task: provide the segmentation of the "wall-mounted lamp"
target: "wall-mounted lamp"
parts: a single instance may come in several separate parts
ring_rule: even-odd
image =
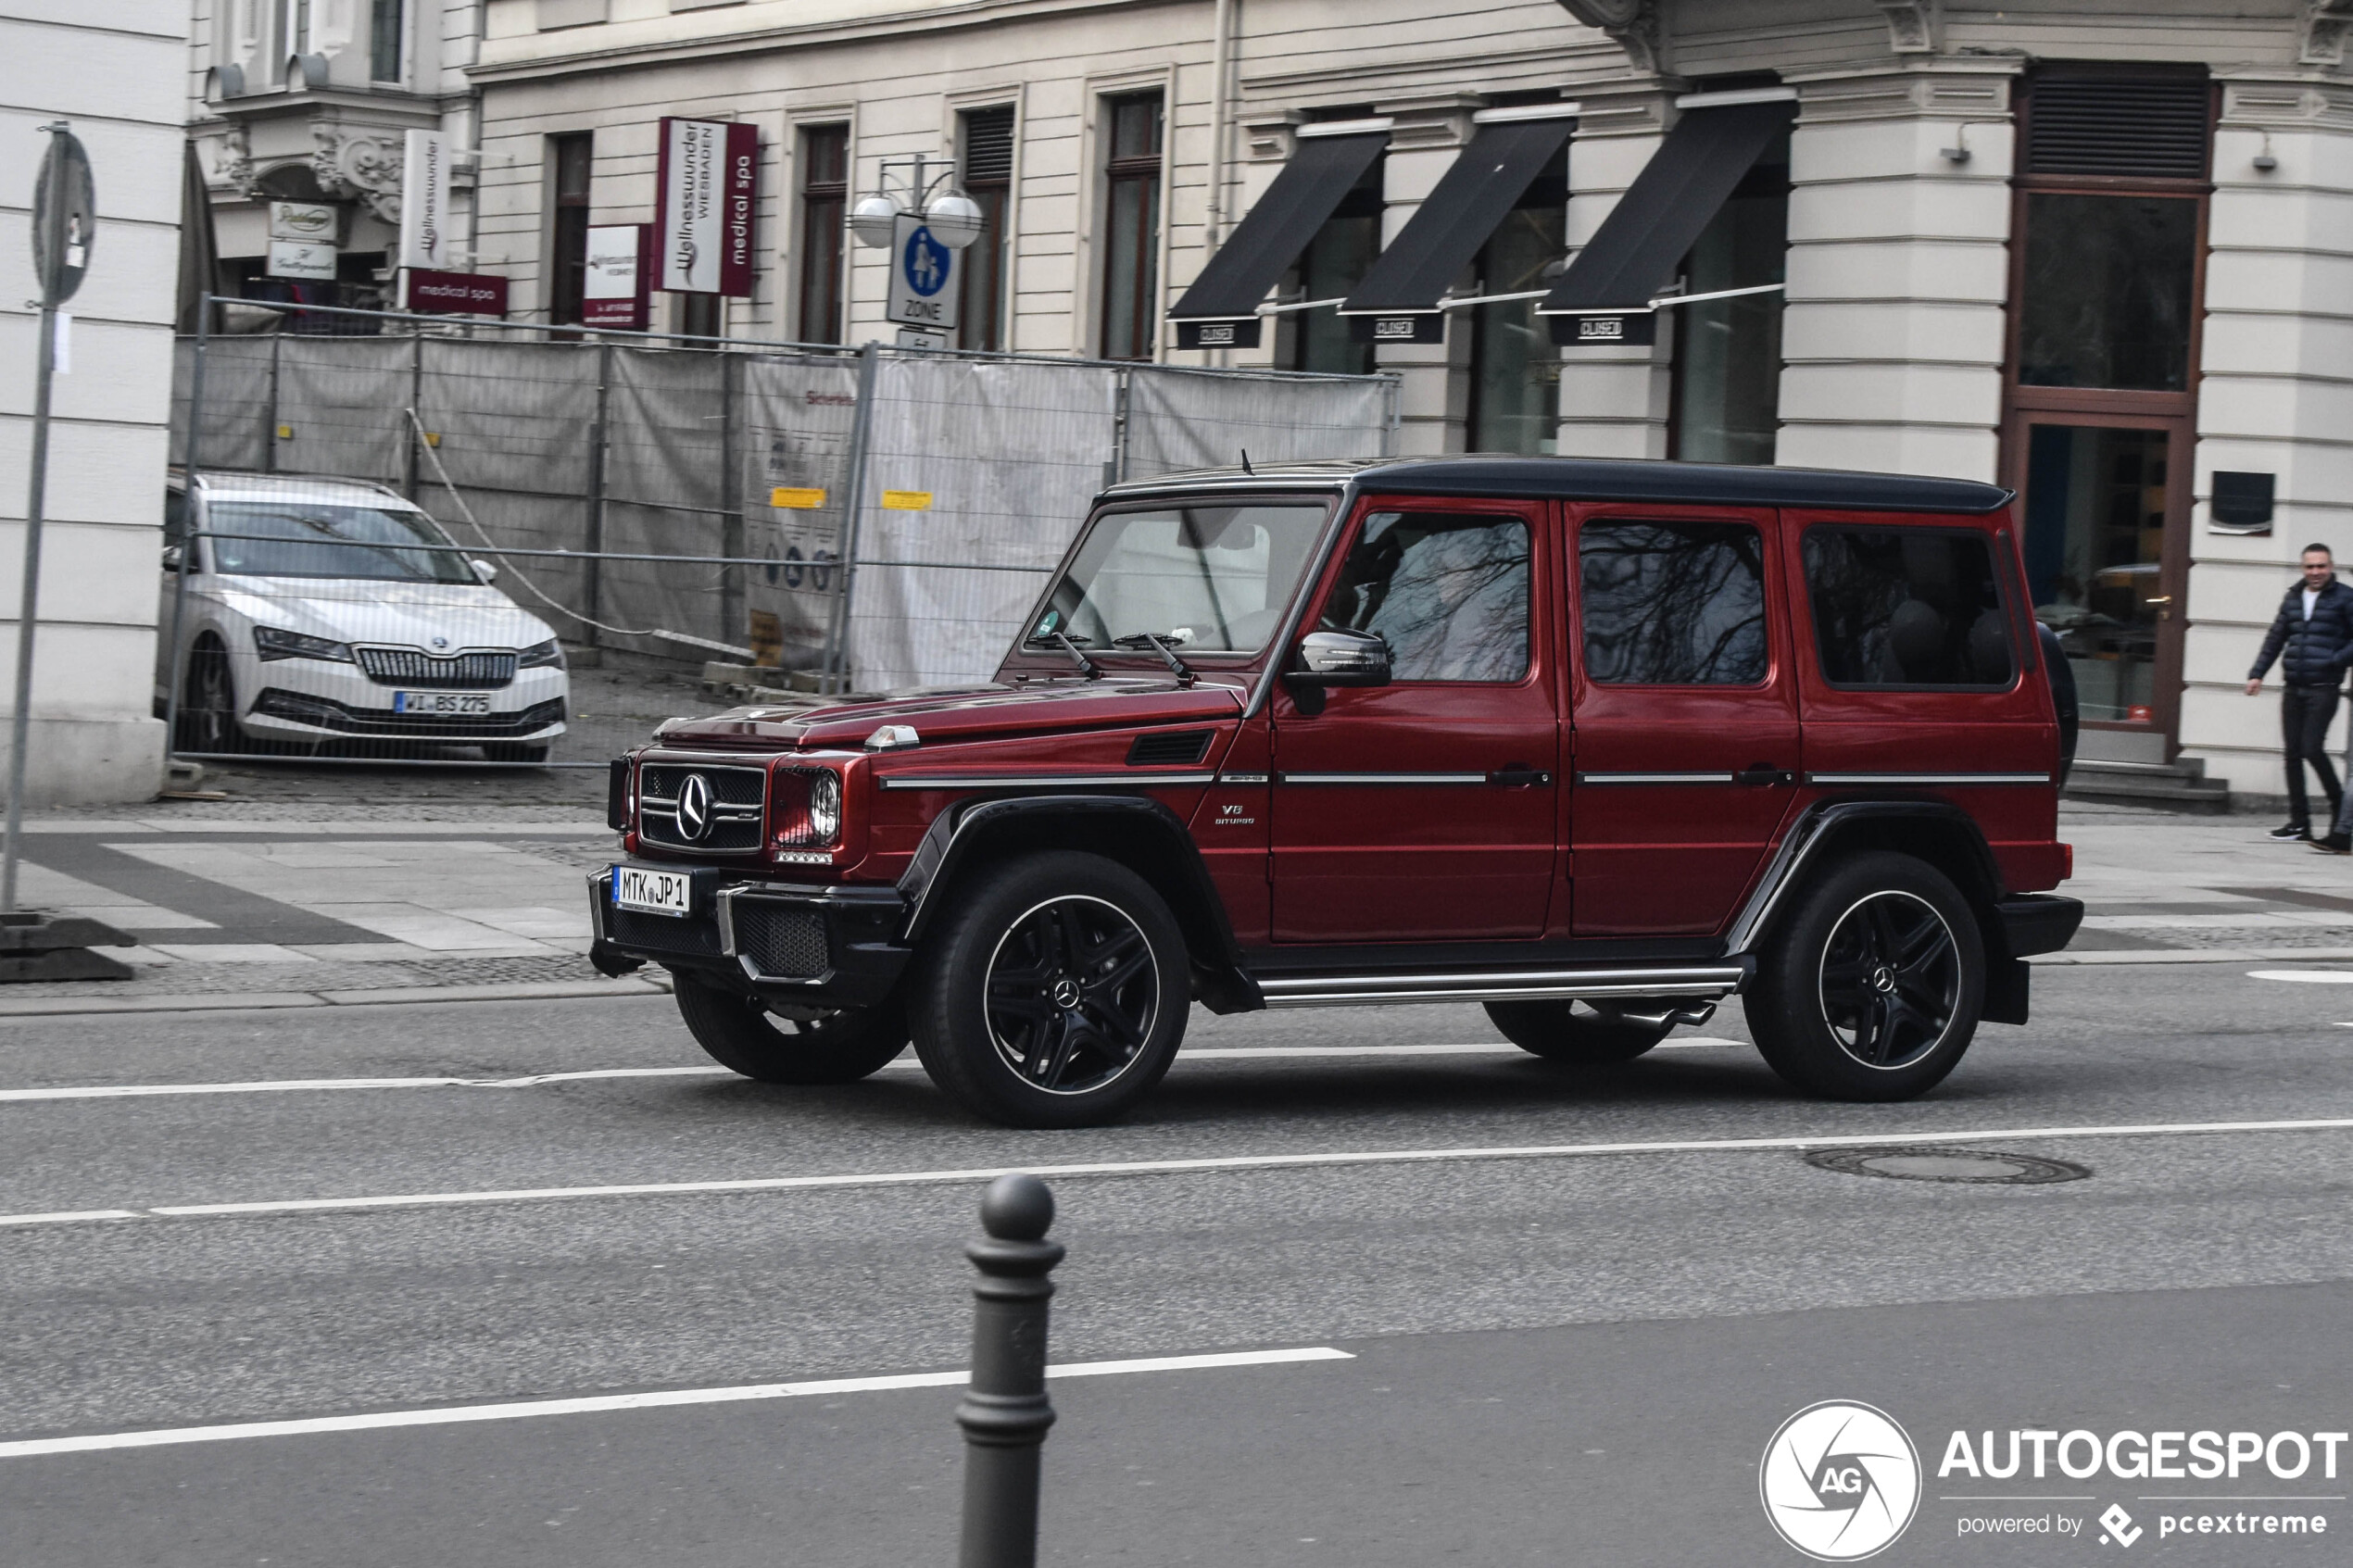
[[[1956,165],[1967,164],[1973,155],[1966,143],[1967,122],[1957,124],[1955,144],[1940,149],[1940,157]]]
[[[2251,160],[2253,168],[2261,172],[2268,173],[2277,169],[2278,160],[2271,149],[2271,139],[2269,130],[2263,130],[2262,133],[2262,148]]]
[[[980,237],[987,219],[978,203],[949,183],[953,171],[951,163],[917,155],[910,158],[884,160],[878,171],[878,189],[860,199],[853,207],[847,222],[860,243],[878,249],[892,245],[897,220],[908,214],[919,216],[937,242],[953,250],[965,249]]]

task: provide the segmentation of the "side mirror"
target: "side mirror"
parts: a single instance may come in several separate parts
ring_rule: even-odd
[[[1322,630],[1307,633],[1299,643],[1295,668],[1285,676],[1294,685],[1365,687],[1385,685],[1391,680],[1390,652],[1384,640],[1378,635],[1347,631]]]
[[[177,572],[182,570],[184,558],[183,547],[178,545],[166,546],[162,552],[161,560],[161,570],[166,572]]]
[[[473,573],[480,582],[486,584],[490,583],[497,576],[498,569],[495,564],[486,560],[476,558],[469,560],[469,565]]]

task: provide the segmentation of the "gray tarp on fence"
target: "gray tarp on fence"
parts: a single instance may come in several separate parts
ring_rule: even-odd
[[[499,585],[577,640],[687,659],[704,655],[655,631],[739,649],[774,616],[788,665],[815,666],[838,608],[844,532],[855,533],[859,557],[847,626],[849,679],[864,689],[979,680],[991,672],[1095,494],[1112,478],[1234,463],[1245,446],[1254,461],[1378,455],[1390,440],[1395,380],[1304,377],[1020,357],[877,351],[864,491],[854,529],[846,529],[860,370],[857,354],[827,349],[660,347],[657,340],[549,342],[515,335],[458,336],[435,323],[377,336],[232,335],[207,340],[199,459],[205,467],[371,479],[405,490],[468,547],[745,558],[763,564],[505,558]],[[182,344],[172,452],[183,461],[194,344]]]

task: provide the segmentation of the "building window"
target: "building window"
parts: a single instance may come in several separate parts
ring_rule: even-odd
[[[404,28],[404,9],[402,0],[371,0],[371,78],[375,82],[396,83],[403,80]]]
[[[1014,108],[1009,105],[965,111],[962,116],[959,140],[961,188],[980,207],[984,224],[979,237],[963,254],[960,312],[960,343],[962,347],[983,350],[1008,349],[1006,273],[1010,259],[1008,219],[1014,150]]]
[[[1284,302],[1340,299],[1350,295],[1369,270],[1381,247],[1385,158],[1377,157],[1311,240],[1278,292]],[[1378,370],[1375,344],[1355,342],[1348,320],[1329,307],[1284,313],[1277,317],[1277,363],[1296,370],[1367,375]]]
[[[575,324],[582,321],[593,163],[593,133],[582,132],[550,137],[548,155],[554,169],[549,302],[549,321],[555,324]]]
[[[686,337],[717,338],[725,335],[725,296],[714,294],[681,293],[676,316],[676,331]]]
[[[1466,308],[1472,336],[1468,447],[1475,451],[1548,455],[1557,451],[1560,355],[1550,340],[1549,326],[1535,316],[1536,299],[1497,301]],[[1478,258],[1475,293],[1479,295],[1522,294],[1545,289],[1559,273],[1566,252],[1566,177],[1555,173],[1536,180],[1481,250]]]
[[[1670,457],[1687,460],[1768,466],[1776,458],[1783,295],[1775,290],[1675,308],[1674,393]],[[1693,245],[1682,268],[1683,293],[1699,295],[1781,283],[1785,278],[1789,191],[1789,143],[1786,133],[1764,152]]]
[[[1103,239],[1101,358],[1112,359],[1151,358],[1157,316],[1157,265],[1160,233],[1164,118],[1162,95],[1156,92],[1104,99],[1106,198]]]
[[[799,245],[797,333],[801,342],[836,345],[843,341],[843,275],[849,178],[849,126],[838,124],[803,127],[799,145]]]

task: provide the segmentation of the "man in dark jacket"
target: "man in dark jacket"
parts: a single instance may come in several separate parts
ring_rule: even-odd
[[[2309,763],[2328,800],[2323,820],[2333,823],[2341,803],[2341,787],[2325,748],[2325,737],[2337,706],[2348,654],[2353,654],[2353,591],[2336,578],[2330,549],[2315,543],[2301,553],[2301,583],[2288,591],[2247,678],[2246,694],[2259,695],[2266,671],[2279,659],[2284,684],[2282,717],[2290,821],[2269,835],[2281,840],[2310,839],[2310,812],[2302,769]]]

